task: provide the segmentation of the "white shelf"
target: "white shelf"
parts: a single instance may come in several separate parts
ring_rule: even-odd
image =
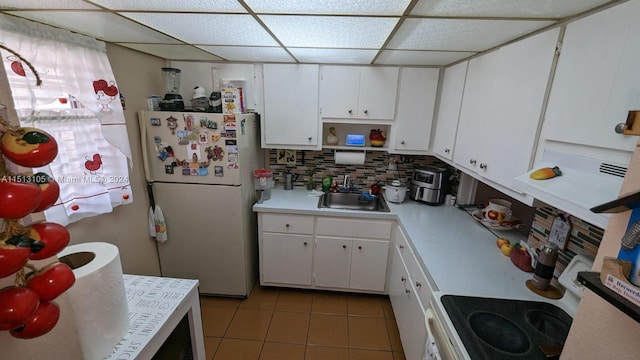
[[[322,145],[323,149],[332,149],[341,150],[362,151],[387,151],[389,147],[383,146],[385,147],[373,147],[369,146],[359,147],[352,146],[330,145]]]

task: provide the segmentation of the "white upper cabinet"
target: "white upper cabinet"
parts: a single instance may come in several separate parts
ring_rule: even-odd
[[[420,154],[428,152],[433,122],[433,117],[440,69],[430,68],[415,68],[403,67],[401,71],[398,98],[398,106],[396,119],[392,126],[392,142],[389,152],[394,153]]]
[[[321,109],[322,118],[353,119],[394,120],[395,111],[398,77],[398,67],[337,66],[322,66],[321,71],[320,97]]]
[[[568,24],[566,30],[545,116],[545,121],[541,138],[556,141],[632,152],[638,140],[636,136],[619,135],[613,131],[617,123],[625,123],[628,111],[640,109],[640,47],[638,43],[640,36],[640,1],[630,1]]]
[[[319,150],[322,144],[321,137],[321,124],[319,116],[319,65],[307,64],[264,64],[264,113],[262,127],[262,148],[285,148],[294,149]]]
[[[468,60],[448,68],[444,71],[442,87],[436,124],[435,134],[433,142],[433,152],[437,155],[448,160],[452,161],[459,116],[464,90],[468,64]]]
[[[537,135],[540,116],[555,53],[559,32],[557,28],[506,46],[482,56],[470,60],[468,69],[455,145],[454,162],[469,170],[471,174],[510,189],[513,178],[528,171],[533,157],[533,150],[538,139]]]

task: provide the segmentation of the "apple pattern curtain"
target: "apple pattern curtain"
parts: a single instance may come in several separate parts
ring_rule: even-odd
[[[43,82],[39,87],[35,75],[25,63],[9,51],[0,50],[15,108],[22,126],[41,128],[54,136],[59,146],[58,157],[48,166],[33,170],[47,173],[60,183],[60,197],[54,206],[44,212],[47,220],[64,225],[87,217],[109,212],[116,206],[129,203],[133,200],[129,179],[129,169],[132,159],[123,110],[120,100],[120,92],[107,57],[104,43],[91,38],[48,26],[5,15],[0,15],[0,43],[16,52],[34,66]]]

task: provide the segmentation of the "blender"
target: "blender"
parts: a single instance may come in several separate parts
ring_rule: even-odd
[[[180,85],[180,76],[181,70],[176,68],[164,67],[162,69],[166,90],[167,92],[159,104],[161,110],[166,111],[177,111],[184,110],[184,104],[182,96],[178,93]]]
[[[209,100],[211,111],[215,113],[222,113],[221,85],[220,69],[216,67],[212,67],[212,92],[210,95]]]

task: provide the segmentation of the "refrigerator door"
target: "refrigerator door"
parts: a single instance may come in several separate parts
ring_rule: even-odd
[[[160,112],[140,111],[139,116],[144,166],[148,182],[175,182],[209,184],[240,185],[242,176],[240,168],[239,151],[242,142],[246,141],[246,137],[244,114],[228,115],[210,113]]]
[[[247,296],[250,289],[248,281],[251,270],[250,238],[249,233],[250,222],[244,213],[242,203],[241,187],[235,186],[153,183],[156,204],[163,210],[167,228],[167,241],[158,244],[162,276],[193,279],[199,279],[199,291],[203,294],[239,296]]]

